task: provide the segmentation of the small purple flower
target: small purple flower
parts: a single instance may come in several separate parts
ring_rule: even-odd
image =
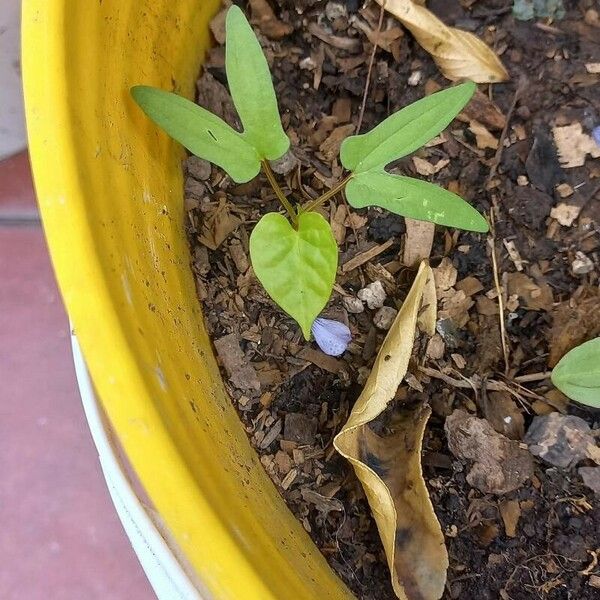
[[[592,136],[597,145],[600,146],[600,125],[593,128],[592,132]]]
[[[339,356],[345,351],[352,338],[350,330],[344,323],[334,320],[323,318],[316,318],[311,329],[316,341],[318,345],[325,354],[332,356]]]

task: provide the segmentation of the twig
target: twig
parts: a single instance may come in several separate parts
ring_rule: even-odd
[[[541,381],[549,379],[552,373],[551,371],[542,372],[536,373],[517,376],[513,378],[513,381],[521,383],[527,383]]]
[[[494,214],[493,209],[490,212],[490,236],[488,236],[488,245],[490,246],[491,252],[493,272],[494,281],[497,294],[499,309],[499,322],[500,326],[503,355],[505,366],[505,375],[508,375],[509,367],[509,352],[507,342],[507,336],[505,327],[504,312],[504,305],[501,286],[499,281],[498,268],[495,243],[495,227]]]
[[[359,116],[355,133],[358,134],[362,125],[370,84],[372,71],[376,52],[378,45],[378,41],[381,31],[385,11],[384,7],[387,2],[383,1],[380,7],[380,11],[377,31],[373,45],[372,51],[370,56],[365,86],[360,108]]]
[[[508,133],[511,119],[517,103],[526,85],[526,79],[522,77],[519,82],[512,101],[511,105],[507,114],[505,124],[501,134],[496,152],[492,160],[492,163],[490,169],[484,188],[487,188],[495,175],[500,162],[504,146],[504,141]]]
[[[297,227],[298,221],[298,217],[296,212],[288,200],[277,182],[274,174],[268,161],[263,159],[262,164],[266,176],[271,186],[279,200],[289,214],[293,224]]]
[[[323,204],[328,200],[344,189],[349,180],[351,179],[352,175],[349,175],[341,181],[335,186],[325,193],[318,198],[314,200],[304,207],[302,207],[302,212],[309,212],[315,209]]]
[[[345,196],[345,193],[342,192],[341,195],[342,200],[346,209],[346,214],[350,221],[350,225],[354,235],[357,250],[361,245],[357,230],[354,224],[354,220],[351,217],[351,212],[349,204]]]
[[[296,174],[297,185],[302,195],[307,201],[312,202],[314,199],[307,191],[304,187],[301,177],[301,164],[298,164]]]
[[[464,380],[456,379],[445,374],[439,370],[424,366],[420,366],[419,370],[428,376],[441,380],[454,387],[462,389],[468,389],[476,391],[476,389],[473,382],[465,377]],[[496,391],[505,391],[505,386],[499,382],[492,381],[488,381],[486,385],[488,389]]]
[[[538,22],[534,26],[542,31],[543,31],[553,35],[565,36],[567,33],[553,26]]]
[[[493,391],[505,392],[516,398],[521,403],[526,404],[525,397],[537,400],[541,400],[553,406],[555,406],[545,398],[517,384],[513,384],[520,389],[520,393],[510,385],[510,380],[506,383],[494,380],[485,380],[485,386],[486,390]],[[483,381],[479,379],[465,377],[464,381],[452,377],[436,369],[420,365],[419,370],[426,375],[441,380],[455,388],[477,390],[477,386],[483,386]]]

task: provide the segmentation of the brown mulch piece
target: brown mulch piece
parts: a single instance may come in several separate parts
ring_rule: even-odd
[[[435,142],[394,165],[395,171],[429,179],[462,195],[484,213],[494,212],[496,250],[510,363],[504,364],[498,304],[488,237],[436,227],[430,261],[436,272],[440,314],[436,336],[416,350],[408,379],[397,395],[430,403],[434,412],[424,442],[424,472],[435,509],[444,531],[451,561],[445,598],[522,600],[535,599],[597,598],[600,570],[594,566],[600,535],[600,503],[592,490],[598,479],[595,463],[585,460],[570,468],[557,468],[533,456],[533,476],[496,497],[472,486],[473,459],[449,452],[446,419],[459,409],[490,435],[524,451],[523,439],[535,416],[558,411],[578,415],[597,433],[598,413],[567,403],[545,375],[568,349],[599,334],[600,161],[592,157],[586,136],[600,121],[600,75],[588,72],[585,65],[600,62],[600,26],[593,0],[566,1],[567,18],[552,24],[516,21],[511,14],[512,0],[429,0],[428,5],[444,22],[475,32],[500,54],[512,77],[507,83],[481,87],[474,101]],[[326,316],[349,322],[354,339],[343,357],[331,358],[303,339],[296,324],[272,303],[252,273],[248,245],[250,232],[263,213],[281,209],[263,177],[236,186],[218,169],[192,157],[186,164],[185,197],[193,267],[206,324],[215,344],[228,390],[261,461],[287,503],[338,574],[361,600],[394,599],[382,546],[363,491],[350,466],[333,450],[332,439],[346,420],[386,333],[373,321],[381,306],[398,309],[410,286],[415,270],[405,263],[406,229],[404,219],[378,209],[350,211],[339,197],[323,208],[340,246],[340,270]],[[271,67],[284,126],[292,141],[292,153],[273,166],[281,183],[295,201],[303,202],[335,184],[343,174],[337,155],[340,142],[353,132],[358,116],[380,9],[357,2],[261,0],[247,6]],[[377,50],[361,132],[368,130],[396,110],[447,84],[430,58],[392,18],[384,18],[382,48]],[[235,111],[227,91],[223,47],[217,44],[209,55],[199,82],[199,102],[236,126]],[[371,306],[360,298],[370,298],[374,281],[382,299]],[[576,136],[576,143],[557,149],[566,135]],[[222,42],[222,19],[212,27]]]

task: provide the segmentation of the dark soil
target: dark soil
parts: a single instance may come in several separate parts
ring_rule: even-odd
[[[509,399],[528,427],[534,416],[557,410],[578,415],[598,430],[599,413],[569,404],[544,376],[532,381],[515,378],[549,371],[568,349],[599,334],[600,310],[599,275],[600,225],[600,161],[588,158],[581,167],[561,167],[553,137],[554,128],[579,122],[585,134],[600,123],[600,77],[586,72],[585,63],[600,63],[600,24],[593,19],[594,0],[566,1],[567,17],[553,24],[517,21],[511,16],[511,0],[431,1],[429,5],[445,23],[473,31],[498,51],[512,79],[492,87],[485,112],[467,115],[450,125],[444,142],[416,153],[431,164],[449,160],[430,180],[458,191],[483,213],[494,211],[496,249],[506,305],[505,318],[510,349],[508,371],[505,377],[490,247],[487,236],[437,228],[430,260],[433,267],[453,265],[458,281],[440,301],[443,356],[415,356],[415,362],[460,380],[458,374],[475,382],[479,394],[412,369],[425,392],[412,392],[434,409],[424,444],[424,473],[451,559],[445,598],[522,600],[537,599],[598,598],[600,503],[574,469],[556,468],[536,458],[534,480],[506,496],[485,495],[465,482],[469,464],[449,452],[443,422],[457,407],[491,420],[485,381],[504,381],[515,392]],[[333,450],[332,440],[347,418],[385,334],[373,325],[374,310],[347,314],[339,290],[352,297],[369,282],[384,278],[388,306],[397,307],[404,299],[416,272],[402,263],[406,232],[403,218],[375,209],[357,211],[339,226],[341,265],[365,250],[393,239],[393,243],[370,261],[341,275],[326,314],[348,321],[355,339],[339,360],[324,356],[313,344],[304,342],[296,324],[275,306],[255,279],[249,264],[248,239],[255,222],[266,212],[280,209],[263,176],[245,185],[235,185],[217,169],[193,158],[187,164],[186,197],[194,270],[208,330],[215,340],[232,334],[251,369],[236,374],[227,386],[263,464],[291,508],[335,570],[361,600],[394,599],[383,550],[363,492],[349,464]],[[374,29],[380,9],[359,12],[360,3],[348,1],[341,13],[325,1],[273,2],[277,17],[294,28],[284,39],[271,40],[257,29],[272,69],[280,110],[298,165],[281,165],[279,179],[295,198],[315,197],[343,175],[335,151],[340,128],[357,122],[372,47],[362,30],[352,25],[354,18]],[[378,48],[361,132],[367,131],[391,113],[447,83],[430,57],[406,31],[388,52]],[[227,91],[222,46],[212,50],[200,82],[200,103],[236,124]],[[479,142],[468,122],[476,118],[500,141],[502,125],[491,113],[494,103],[509,122],[501,154]],[[514,536],[507,535],[499,507],[517,499],[520,515]],[[549,214],[563,202],[580,210],[570,225],[562,225]],[[351,50],[340,49],[310,33],[311,25],[348,41]],[[400,171],[420,177],[410,157],[399,162]],[[323,213],[332,220],[343,203],[339,197]],[[476,279],[475,291],[459,299],[458,292]],[[582,256],[593,264],[587,272],[575,266]],[[384,20],[384,29],[398,25],[392,18]]]

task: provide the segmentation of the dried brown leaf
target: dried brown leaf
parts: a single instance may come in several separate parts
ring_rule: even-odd
[[[280,39],[289,34],[293,31],[293,27],[289,24],[283,22],[276,17],[269,3],[265,0],[250,0],[252,12],[252,23],[257,25],[264,35],[272,39]]]
[[[412,159],[415,169],[420,175],[427,176],[431,176],[436,174],[442,169],[450,163],[449,159],[440,159],[435,165],[424,159],[417,156],[413,156]]]
[[[500,513],[505,527],[506,533],[508,537],[516,537],[516,533],[519,519],[521,515],[521,506],[517,500],[507,500],[499,504]]]
[[[571,349],[588,340],[600,335],[600,293],[597,288],[584,288],[584,292],[578,300],[570,300],[563,302],[556,306],[553,312],[553,323],[550,335],[550,353],[548,365],[553,368],[563,356]]]
[[[497,149],[499,143],[497,138],[493,136],[485,126],[474,118],[470,123],[469,128],[476,138],[476,143],[478,148],[483,149],[489,148],[493,149]]]
[[[335,448],[351,462],[363,486],[379,529],[391,573],[393,589],[400,600],[432,600],[440,598],[444,590],[448,560],[443,534],[437,520],[423,479],[420,459],[423,434],[430,412],[428,407],[421,406],[409,408],[400,404],[391,420],[389,436],[380,437],[368,425],[381,414],[396,395],[397,389],[405,375],[411,355],[417,321],[423,330],[432,335],[435,327],[435,286],[431,269],[423,262],[411,289],[383,344],[363,391],[356,403],[347,422],[334,440]]]
[[[523,273],[507,273],[508,295],[517,295],[522,299],[525,308],[533,310],[551,310],[553,303],[553,296],[551,287],[546,283],[539,285],[534,282],[531,278]]]
[[[332,162],[339,154],[340,147],[343,141],[354,132],[355,128],[354,124],[347,124],[336,127],[320,145],[319,149],[323,156],[328,162]]]
[[[436,291],[438,297],[451,288],[456,284],[458,272],[451,261],[448,257],[444,257],[439,266],[433,269]]]
[[[469,79],[478,83],[489,83],[507,80],[509,76],[500,59],[487,45],[471,33],[447,26],[425,7],[419,5],[412,0],[376,0],[379,4],[401,21],[411,32],[421,46],[430,53],[445,77],[452,80]]]

